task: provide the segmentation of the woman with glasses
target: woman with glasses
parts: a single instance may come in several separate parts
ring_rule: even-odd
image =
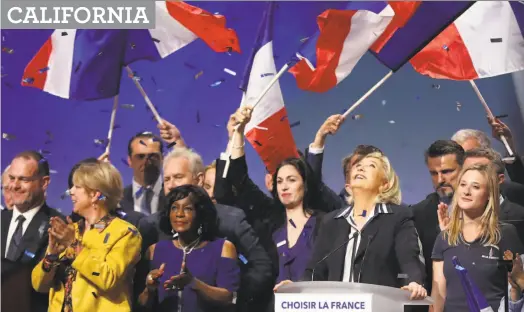
[[[73,211],[83,218],[74,224],[66,224],[56,218],[50,219],[49,244],[45,257],[32,271],[32,285],[37,292],[49,292],[49,312],[95,311],[129,312],[131,308],[131,288],[134,268],[140,257],[141,237],[136,228],[127,222],[114,216],[111,212],[115,210],[122,196],[122,182],[120,174],[111,164],[105,162],[83,163],[73,172],[73,185],[69,191],[74,206]]]
[[[174,311],[181,312],[231,311],[234,307],[233,303],[240,279],[240,271],[237,261],[237,253],[233,244],[225,239],[216,238],[216,209],[208,195],[202,188],[191,185],[183,185],[172,190],[167,196],[167,206],[161,219],[161,227],[170,227],[175,234],[173,240],[162,240],[148,248],[145,256],[150,262],[151,270],[147,277],[146,288],[139,297],[139,303],[151,311],[166,312]]]

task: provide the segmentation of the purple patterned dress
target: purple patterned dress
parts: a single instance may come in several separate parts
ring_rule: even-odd
[[[223,239],[218,239],[208,242],[204,247],[195,249],[186,256],[186,267],[193,276],[208,285],[227,289],[232,292],[236,292],[239,286],[240,274],[240,270],[236,259],[226,258],[222,257],[222,250],[225,240]],[[180,274],[183,256],[183,251],[175,246],[172,240],[162,240],[157,243],[155,247],[153,258],[150,264],[150,270],[158,269],[162,263],[165,263],[164,274],[159,280],[158,297],[158,304],[155,311],[162,312],[177,312],[179,304],[178,291],[166,291],[163,287],[164,282],[171,277]],[[190,287],[186,286],[182,292],[181,312],[193,312],[230,311],[232,307],[226,308],[216,304],[207,300]]]

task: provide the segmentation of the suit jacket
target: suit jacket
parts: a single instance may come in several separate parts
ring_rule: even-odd
[[[134,204],[133,188],[132,184],[131,184],[124,188],[124,190],[123,197],[120,203],[120,208],[126,212],[135,211]],[[162,190],[159,194],[158,207],[158,211],[161,211],[164,207],[166,200],[165,201],[165,196],[163,191]]]
[[[17,260],[13,262],[5,260],[5,251],[9,227],[13,214],[13,210],[3,210],[1,213],[2,224],[1,241],[2,272],[2,285],[12,274],[18,274],[22,271],[32,270],[35,265],[44,257],[47,248],[48,238],[49,218],[58,216],[64,218],[59,212],[51,208],[45,202],[42,207],[30,222],[22,238],[21,244],[19,248],[20,254]],[[20,283],[24,283],[25,287],[29,288],[31,293],[29,300],[31,307],[31,311],[47,311],[49,300],[47,294],[39,294],[32,289],[30,279],[25,279]],[[9,290],[2,286],[2,293]]]
[[[509,176],[512,181],[520,184],[524,185],[524,157],[518,156],[520,155],[515,155],[515,162],[512,164],[506,164],[505,166]]]
[[[520,184],[512,181],[506,181],[500,185],[500,192],[504,197],[517,204],[521,206],[524,206],[524,184]]]
[[[406,284],[413,281],[422,284],[424,280],[424,269],[419,257],[420,253],[417,234],[413,222],[413,215],[408,207],[387,204],[388,213],[380,213],[368,222],[361,233],[361,240],[354,258],[354,269],[359,277],[359,282],[394,287],[403,287],[402,279],[399,279],[399,274],[407,274]],[[338,248],[347,244],[350,226],[347,220],[343,217],[338,217],[346,208],[326,214],[323,219],[321,228],[315,243],[312,256],[305,273],[303,279],[310,281],[314,271],[314,281],[342,281],[345,263],[346,247]],[[321,260],[332,252],[325,260]]]
[[[272,269],[272,263],[267,253],[259,241],[259,239],[252,228],[247,221],[244,212],[239,208],[217,204],[216,206],[217,212],[218,233],[220,237],[225,238],[233,243],[237,250],[238,254],[246,258],[247,263],[241,266],[242,273],[241,280],[241,292],[251,295],[248,300],[252,300],[259,294],[266,295],[268,288],[272,289],[275,279]],[[164,232],[159,225],[162,214],[158,212],[142,219],[140,223],[139,229],[146,241],[145,245],[149,246],[161,240],[172,239],[173,234],[168,232]]]
[[[500,212],[499,217],[500,221],[514,225],[516,227],[517,233],[520,239],[520,241],[524,243],[524,206],[519,205],[509,200],[509,198],[505,198],[503,202],[500,206]]]

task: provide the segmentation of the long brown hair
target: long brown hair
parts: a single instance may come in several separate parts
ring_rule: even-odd
[[[464,168],[459,175],[458,182],[459,184],[466,172],[471,171],[477,171],[483,175],[487,181],[487,187],[489,195],[487,204],[483,213],[480,219],[481,231],[481,236],[484,244],[497,244],[500,239],[500,230],[498,225],[499,205],[499,190],[498,177],[495,169],[492,165],[474,164],[474,165]],[[458,245],[464,222],[462,217],[463,211],[458,205],[458,200],[459,194],[455,191],[451,205],[451,212],[450,223],[445,233],[449,245],[454,246]],[[458,184],[454,189],[458,190]]]

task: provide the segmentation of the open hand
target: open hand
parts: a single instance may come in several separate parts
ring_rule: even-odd
[[[163,276],[164,272],[165,265],[163,262],[160,267],[149,272],[146,279],[146,286],[148,290],[156,290],[159,284],[159,278]]]
[[[186,267],[185,262],[182,265],[182,273],[178,275],[174,276],[173,276],[165,282],[164,283],[164,289],[167,290],[180,290],[182,289],[193,281],[194,277],[192,275]]]
[[[438,216],[439,226],[441,231],[445,231],[448,227],[450,222],[450,217],[448,213],[448,205],[444,203],[439,203],[438,206]]]

